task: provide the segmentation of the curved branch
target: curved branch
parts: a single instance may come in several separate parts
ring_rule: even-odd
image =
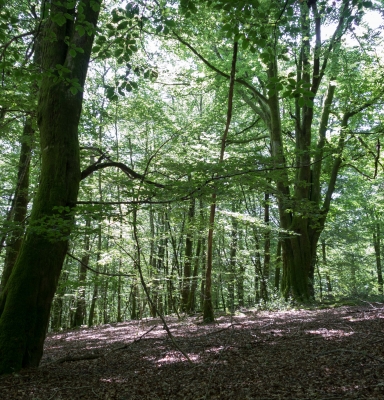
[[[120,162],[115,162],[111,161],[109,162],[99,163],[95,163],[89,166],[81,172],[81,180],[86,178],[93,173],[99,170],[110,167],[116,167],[123,171],[129,178],[134,179],[138,179],[144,182],[155,186],[161,188],[165,188],[165,185],[154,182],[146,179],[144,175],[138,173],[126,165]]]

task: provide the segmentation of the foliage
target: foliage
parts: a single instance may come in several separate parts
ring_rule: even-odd
[[[371,27],[366,16],[379,15],[375,9],[379,3],[359,0],[335,2],[197,1],[181,1],[110,3],[103,3],[85,89],[69,73],[69,67],[59,63],[42,72],[32,58],[39,31],[46,21],[45,13],[16,0],[10,7],[0,7],[0,60],[3,94],[0,98],[1,169],[0,208],[2,245],[8,246],[15,224],[7,217],[17,185],[18,145],[26,117],[36,117],[36,89],[44,77],[51,76],[75,95],[85,96],[79,128],[82,179],[76,207],[55,206],[55,214],[30,225],[35,234],[49,237],[52,242],[70,238],[70,244],[52,309],[50,329],[73,326],[78,305],[84,300],[83,324],[96,324],[156,315],[139,282],[139,270],[143,272],[154,306],[163,314],[181,315],[185,308],[180,297],[186,286],[190,292],[190,313],[202,310],[205,279],[208,215],[213,193],[218,197],[213,252],[213,307],[225,312],[244,307],[281,310],[290,305],[280,297],[301,299],[380,294],[373,237],[374,227],[383,223],[381,134],[383,130],[383,59],[378,50],[384,47],[380,29]],[[288,269],[288,242],[297,242],[313,235],[311,271],[295,272],[301,287],[295,287],[293,272]],[[233,42],[239,42],[232,120],[225,146],[224,162],[217,162],[227,115],[228,91]],[[41,153],[36,147],[31,154],[31,205],[39,183]],[[73,21],[72,13],[56,13],[53,22],[61,27]],[[75,26],[78,37],[90,34],[93,28],[85,22]],[[70,57],[80,57],[84,49],[69,44]],[[326,245],[326,260],[322,256],[321,241]],[[308,282],[313,284],[313,294],[306,293]],[[283,256],[279,255],[279,242],[283,243]],[[273,124],[281,120],[277,131]]]

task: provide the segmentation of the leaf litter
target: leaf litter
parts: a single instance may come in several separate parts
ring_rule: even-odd
[[[160,319],[152,318],[49,334],[46,340],[44,355],[39,368],[26,370],[0,379],[0,399],[56,400],[77,399],[129,400],[140,399],[330,399],[384,399],[384,304],[373,303],[368,305],[315,310],[278,311],[274,312],[243,310],[232,316],[220,315],[213,324],[203,324],[200,316],[192,316],[179,320],[175,317],[167,317],[167,323],[179,347],[189,356],[192,364],[177,350],[165,331]]]

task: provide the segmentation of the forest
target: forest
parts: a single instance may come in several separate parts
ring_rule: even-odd
[[[194,360],[172,334],[178,323],[196,318],[210,330],[223,318],[229,323],[221,330],[233,336],[242,323],[234,319],[240,315],[265,315],[269,312],[314,312],[336,306],[352,307],[365,305],[379,318],[384,299],[382,261],[384,238],[384,164],[381,146],[384,123],[384,0],[140,0],[134,1],[104,0],[0,0],[0,145],[0,376],[38,367],[46,355],[44,347],[58,335],[112,326],[140,326],[143,330],[133,343],[155,333],[142,321],[158,321],[175,352],[192,364]],[[148,398],[142,397],[98,397],[103,398]]]

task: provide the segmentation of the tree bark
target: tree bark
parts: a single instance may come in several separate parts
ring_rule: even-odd
[[[57,64],[69,70],[69,78],[75,80],[83,89],[88,67],[94,35],[94,29],[81,37],[75,28],[80,22],[68,20],[62,27],[52,21],[56,14],[70,12],[74,15],[76,10],[68,10],[62,6],[51,4],[51,17],[45,27],[46,36],[43,40],[42,61],[43,71],[53,70],[57,73],[43,75],[38,102],[38,124],[40,132],[41,164],[41,172],[40,183],[33,206],[29,225],[14,268],[0,299],[0,374],[16,372],[23,367],[38,367],[42,355],[44,342],[48,325],[51,306],[68,246],[68,239],[73,223],[72,209],[76,204],[80,179],[78,128],[83,98],[81,90],[74,95],[67,83],[57,72]],[[98,19],[98,4],[89,0],[83,1],[84,10],[81,15],[90,27],[95,27]],[[84,52],[73,57],[69,51],[68,41],[78,48],[82,48]],[[49,40],[53,34],[56,40]]]
[[[2,293],[10,276],[18,255],[22,243],[25,226],[25,221],[27,214],[27,209],[29,201],[28,191],[29,187],[29,176],[31,152],[34,130],[32,126],[32,119],[29,115],[25,122],[21,144],[20,156],[19,161],[17,185],[12,205],[13,222],[14,224],[13,232],[8,236],[4,266],[0,288],[0,294]]]
[[[89,251],[90,249],[90,241],[89,234],[90,233],[86,232],[84,240],[84,254],[81,259],[81,262],[79,266],[79,275],[78,279],[79,281],[78,296],[76,302],[76,308],[73,320],[72,327],[78,327],[84,324],[85,315],[86,311],[86,304],[85,295],[86,281],[87,267],[89,263],[90,255]],[[86,229],[89,229],[91,225],[90,217],[87,217],[86,224]]]

